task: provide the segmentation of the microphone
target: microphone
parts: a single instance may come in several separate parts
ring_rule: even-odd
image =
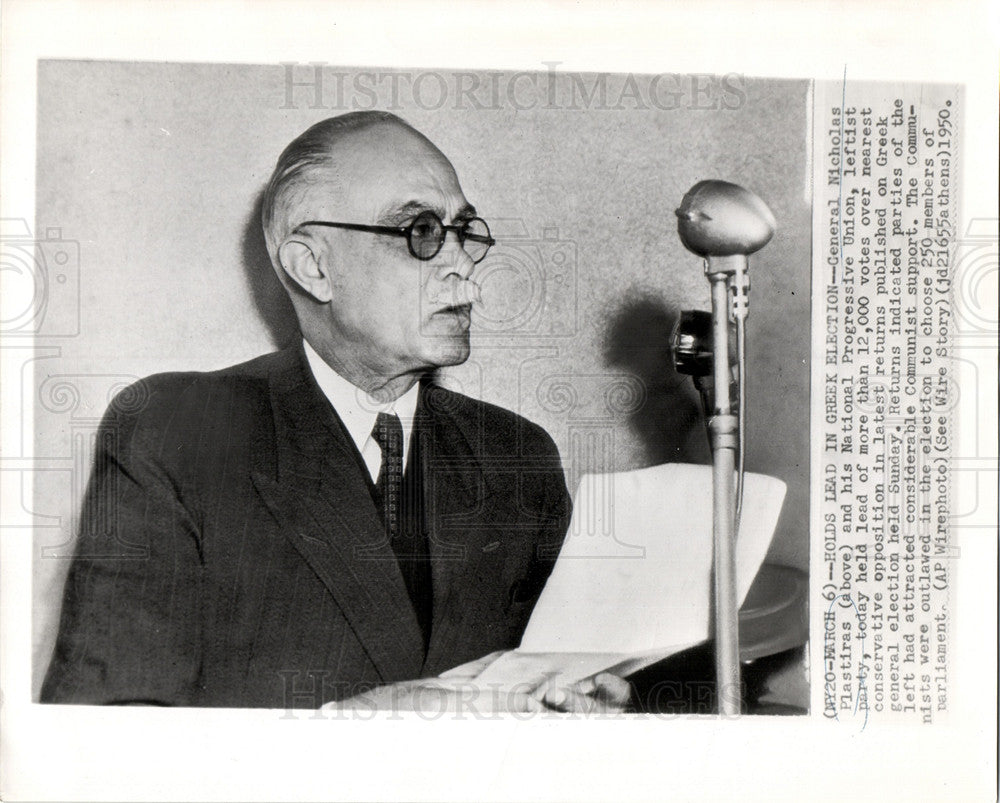
[[[739,185],[719,180],[704,180],[694,185],[685,195],[675,213],[678,219],[678,232],[682,242],[686,248],[709,262],[722,262],[723,272],[731,273],[736,268],[726,269],[727,258],[742,257],[745,265],[745,257],[759,250],[769,242],[775,232],[776,220],[768,206],[757,196]]]
[[[720,180],[699,181],[686,193],[676,212],[679,236],[686,249],[705,259],[705,272],[711,287],[712,313],[683,315],[675,333],[674,352],[678,370],[694,375],[706,407],[709,395],[715,396],[707,423],[713,459],[714,634],[717,689],[721,714],[738,715],[740,678],[735,541],[741,504],[744,453],[745,363],[745,321],[748,311],[748,256],[765,246],[773,236],[776,224],[773,213],[761,199],[741,186]],[[736,326],[738,380],[733,394],[731,365],[731,318]],[[706,329],[710,331],[711,361],[704,345],[709,339]],[[732,409],[735,394],[738,414]]]
[[[724,301],[728,297],[732,316],[737,323],[737,362],[741,362],[743,325],[748,312],[749,275],[747,257],[764,247],[774,236],[776,219],[764,201],[744,187],[721,180],[704,180],[695,184],[684,196],[675,213],[678,220],[678,233],[684,247],[705,259],[705,272],[713,286],[713,312],[710,323],[708,314],[684,313],[674,336],[675,365],[678,371],[696,376],[712,376],[714,381],[703,380],[695,383],[704,400],[707,392],[715,388],[718,397],[714,409],[726,414],[734,395],[729,388],[732,381],[729,369],[732,362],[731,341]],[[713,340],[712,353],[719,359],[693,359],[691,354],[683,354],[679,337],[685,324],[694,328],[693,340]]]
[[[669,340],[675,371],[679,374],[691,376],[695,387],[701,398],[703,411],[706,419],[711,415],[714,390],[712,335],[712,313],[701,310],[684,310],[680,314]],[[728,352],[728,362],[730,369],[730,397],[738,400],[737,369],[737,352],[735,338],[730,336]]]

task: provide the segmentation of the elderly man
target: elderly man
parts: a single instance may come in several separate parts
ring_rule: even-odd
[[[291,299],[304,337],[301,345],[214,373],[154,375],[129,390],[129,404],[112,403],[102,427],[98,457],[84,506],[78,551],[68,577],[57,643],[42,693],[42,701],[210,706],[304,707],[365,705],[402,708],[453,704],[462,680],[473,677],[500,651],[516,647],[564,537],[571,508],[556,448],[545,431],[512,413],[426,382],[427,372],[468,359],[471,304],[479,298],[470,274],[493,243],[488,227],[465,198],[451,164],[431,142],[400,119],[384,112],[360,112],[322,121],[299,136],[282,153],[264,196],[263,224],[270,257]],[[618,678],[572,689],[526,689],[499,702],[499,707],[526,710],[624,704],[628,687]]]

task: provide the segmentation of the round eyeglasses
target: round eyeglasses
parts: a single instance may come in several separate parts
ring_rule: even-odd
[[[309,226],[319,226],[395,236],[406,237],[410,255],[424,262],[435,257],[442,250],[448,231],[454,232],[461,246],[475,264],[484,259],[488,251],[496,242],[491,236],[487,223],[479,217],[473,217],[454,225],[445,225],[435,212],[429,210],[420,213],[408,225],[400,227],[321,221],[307,221],[297,226],[296,230]]]

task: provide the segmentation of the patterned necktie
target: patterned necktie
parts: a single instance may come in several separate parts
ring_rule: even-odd
[[[408,468],[404,477],[403,462],[403,434],[399,419],[395,414],[379,413],[371,435],[382,450],[383,458],[376,486],[376,499],[385,525],[387,537],[397,558],[404,581],[424,636],[425,650],[429,642],[432,610],[432,593],[428,546],[425,532],[423,490],[418,431],[411,439],[411,451]]]
[[[379,413],[371,435],[382,451],[382,462],[376,485],[376,495],[388,536],[394,543],[400,531],[400,522],[403,467],[403,437],[401,424],[396,414]]]

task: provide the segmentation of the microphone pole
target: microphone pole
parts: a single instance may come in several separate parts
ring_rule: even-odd
[[[774,235],[775,217],[761,199],[740,186],[722,180],[701,181],[689,190],[676,211],[680,239],[686,248],[704,259],[705,271],[711,288],[714,404],[708,424],[713,460],[714,596],[716,687],[720,715],[738,716],[741,708],[737,585],[735,557],[736,515],[735,470],[741,422],[735,413],[730,392],[730,315],[741,324],[747,313],[748,255],[762,248]],[[739,387],[739,395],[745,399],[745,388]]]

